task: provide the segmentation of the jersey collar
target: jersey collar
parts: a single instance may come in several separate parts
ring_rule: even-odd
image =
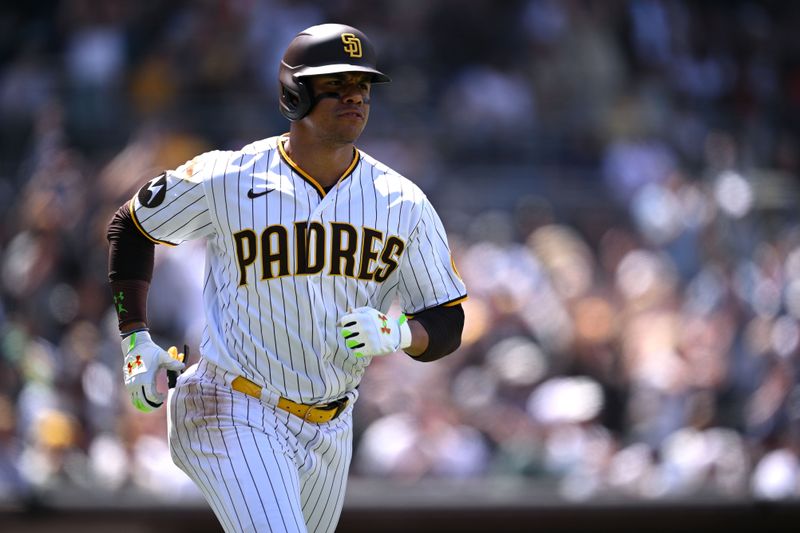
[[[316,189],[322,197],[326,197],[326,191],[311,175],[306,172],[289,157],[284,148],[285,136],[281,136],[278,140],[277,145],[281,156],[289,166]],[[360,153],[358,149],[354,147],[353,159],[347,168],[337,181],[331,190],[337,186],[344,179],[352,173],[360,159]]]

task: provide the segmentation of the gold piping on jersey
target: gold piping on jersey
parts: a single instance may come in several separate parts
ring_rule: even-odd
[[[156,239],[148,234],[143,228],[140,224],[137,218],[135,211],[135,197],[130,200],[129,209],[133,222],[136,227],[147,239],[156,244],[161,244],[174,247],[177,246],[176,244]]]
[[[460,304],[468,299],[468,295],[465,295],[462,297],[447,303],[443,304],[441,304],[445,307],[452,307]]]
[[[322,186],[310,175],[297,165],[289,156],[286,152],[283,145],[285,137],[278,140],[277,146],[282,157],[293,170],[298,173],[301,177],[314,186],[322,197],[326,197],[326,192]],[[352,173],[360,159],[360,153],[358,149],[354,147],[354,156],[352,161],[345,171],[336,182],[334,188],[344,179]]]
[[[453,307],[460,304],[468,299],[468,294],[455,299],[433,307]],[[407,318],[411,319],[425,310],[421,310],[416,313],[405,313]]]
[[[453,272],[458,278],[460,280],[463,282],[463,280],[457,268],[453,257],[451,252],[450,257],[451,267]]]

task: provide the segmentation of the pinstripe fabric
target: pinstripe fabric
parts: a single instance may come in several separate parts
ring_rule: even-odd
[[[152,239],[173,244],[195,238],[207,239],[204,297],[207,324],[200,347],[203,357],[278,394],[301,403],[326,402],[338,398],[357,386],[370,359],[350,356],[336,330],[336,320],[350,308],[367,305],[386,312],[396,298],[405,312],[410,314],[466,296],[464,284],[452,269],[446,236],[440,219],[419,187],[364,153],[359,153],[356,168],[325,196],[319,193],[319,186],[300,174],[277,148],[279,136],[255,142],[236,152],[210,152],[167,174],[165,199],[159,206],[144,206],[137,196],[131,201],[140,228]],[[395,256],[400,265],[383,282],[335,273],[331,253],[331,235],[336,224],[353,227],[360,247],[365,231],[376,230],[382,237],[375,241],[373,250],[377,250],[395,236],[405,248]],[[317,274],[292,275],[297,267],[296,222],[321,225],[325,232],[325,267]],[[255,260],[244,268],[237,264],[237,248],[233,235],[252,231]],[[262,266],[264,254],[280,248],[280,234],[285,232],[286,275],[281,275],[280,260]],[[247,196],[248,190],[276,190],[251,200]],[[366,267],[382,269],[380,258]],[[266,244],[262,238],[267,228],[273,231]],[[337,262],[343,273],[348,262]]]
[[[170,392],[168,403],[168,431],[173,460],[200,488],[223,527],[227,532],[303,532],[322,533],[334,531],[343,504],[344,488],[351,459],[352,407],[357,393],[351,393],[352,403],[336,420],[326,424],[313,424],[230,388],[230,383],[235,376],[204,360],[180,377],[177,387]]]
[[[444,228],[428,199],[416,185],[367,155],[356,151],[349,169],[328,193],[283,153],[280,136],[252,143],[238,151],[206,153],[150,182],[130,202],[135,225],[152,241],[175,246],[188,239],[206,239],[206,258],[203,296],[207,322],[200,346],[201,362],[181,377],[169,400],[169,436],[173,459],[198,485],[226,531],[328,532],[334,529],[341,509],[351,454],[351,411],[357,386],[371,359],[351,356],[337,330],[337,320],[351,308],[367,305],[386,312],[396,299],[409,314],[466,297],[466,288],[453,268]],[[273,406],[279,396],[304,404],[326,403],[349,394],[353,401],[344,413],[328,424],[310,424]],[[232,390],[229,385],[236,376],[243,376],[263,388],[262,401]]]

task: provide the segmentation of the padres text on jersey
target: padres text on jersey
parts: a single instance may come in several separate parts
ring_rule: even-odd
[[[465,287],[454,268],[442,223],[423,192],[413,183],[357,149],[351,164],[335,186],[328,192],[297,166],[281,148],[285,137],[273,137],[250,144],[239,151],[209,152],[147,183],[130,203],[138,228],[152,241],[173,246],[191,238],[207,239],[204,293],[208,323],[200,347],[205,358],[234,375],[241,375],[291,400],[309,404],[338,398],[358,385],[370,358],[357,359],[349,354],[336,330],[336,321],[350,309],[366,305],[386,312],[395,298],[409,315],[439,305],[456,304],[465,298]]]

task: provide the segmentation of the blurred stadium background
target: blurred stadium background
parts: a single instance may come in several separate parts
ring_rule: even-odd
[[[143,181],[210,148],[231,149],[289,129],[277,110],[276,62],[295,32],[322,21],[348,22],[370,34],[393,84],[375,89],[370,123],[358,146],[415,180],[439,208],[469,293],[464,341],[456,354],[428,366],[398,356],[376,360],[367,373],[357,411],[352,477],[340,531],[623,531],[708,530],[736,525],[758,531],[794,530],[800,516],[800,229],[798,213],[800,162],[800,10],[793,1],[545,0],[226,0],[41,0],[0,6],[0,531],[217,531],[213,518],[190,482],[169,461],[163,413],[144,417],[131,408],[122,386],[118,337],[107,284],[105,227],[113,212]],[[196,350],[202,317],[199,290],[202,248],[188,244],[158,256],[149,312],[155,336],[167,345],[186,341]]]

